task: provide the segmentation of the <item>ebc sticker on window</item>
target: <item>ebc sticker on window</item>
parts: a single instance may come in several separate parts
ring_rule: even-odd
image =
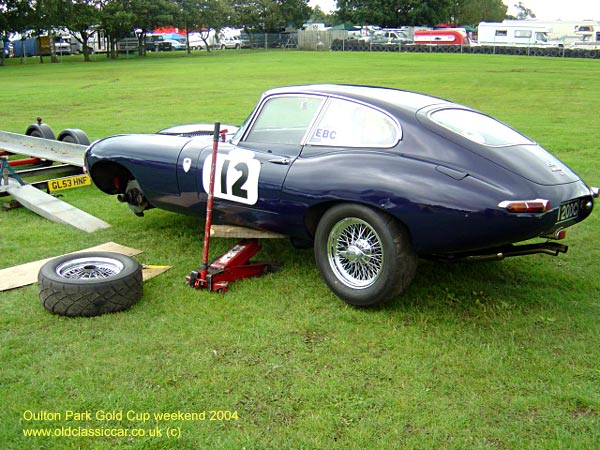
[[[390,117],[381,111],[363,104],[340,99],[332,99],[326,107],[326,110],[316,126],[312,131],[308,143],[310,145],[345,147],[361,147],[388,148],[394,146],[401,137],[398,126]]]
[[[217,157],[215,174],[214,195],[215,197],[249,205],[253,205],[257,203],[258,199],[258,183],[260,172],[260,162],[254,158],[254,152],[240,149],[231,150],[227,155],[219,153]],[[204,191],[208,193],[211,167],[211,158],[209,155],[204,161],[202,174]]]
[[[317,128],[313,136],[316,139],[328,140],[333,141],[336,139],[337,135],[337,130],[333,129],[331,130],[321,128]]]

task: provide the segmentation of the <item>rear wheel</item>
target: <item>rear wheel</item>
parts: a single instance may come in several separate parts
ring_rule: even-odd
[[[417,258],[405,227],[389,215],[362,205],[342,204],[328,210],[318,224],[315,239],[315,255],[316,263],[325,282],[334,293],[349,304],[356,306],[371,306],[381,304],[406,291],[415,275]]]

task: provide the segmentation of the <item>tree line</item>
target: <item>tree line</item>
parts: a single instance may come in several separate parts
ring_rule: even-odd
[[[5,36],[13,32],[32,32],[37,36],[59,29],[67,29],[82,45],[83,58],[89,61],[89,50],[87,42],[92,33],[102,30],[107,39],[111,55],[116,57],[116,44],[119,40],[129,36],[137,29],[142,31],[137,35],[142,44],[147,31],[166,26],[178,27],[186,32],[214,29],[218,30],[226,26],[269,32],[289,25],[299,27],[312,14],[306,0],[0,0],[0,34]],[[143,53],[146,46],[139,45],[139,51]],[[54,48],[50,45],[51,57]]]
[[[89,61],[89,50],[87,42],[92,33],[102,30],[108,41],[109,56],[116,57],[116,43],[136,30],[142,30],[138,34],[140,54],[146,52],[144,43],[146,31],[165,26],[178,27],[186,33],[212,29],[218,30],[227,26],[258,32],[277,32],[287,27],[300,28],[306,21],[323,22],[332,25],[347,22],[354,24],[374,24],[384,27],[397,27],[403,25],[433,26],[440,23],[477,25],[480,21],[500,21],[506,17],[507,8],[501,0],[337,0],[337,10],[331,14],[325,14],[319,7],[311,8],[306,0],[0,0],[0,35],[6,39],[9,34],[15,32],[42,35],[58,29],[67,29],[81,43],[84,59]],[[54,46],[50,44],[51,58],[55,61]]]

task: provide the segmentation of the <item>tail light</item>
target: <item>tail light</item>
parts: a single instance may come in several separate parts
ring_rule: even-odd
[[[498,207],[506,210],[511,213],[541,213],[549,211],[551,207],[549,200],[539,199],[529,200],[503,201],[498,204]]]

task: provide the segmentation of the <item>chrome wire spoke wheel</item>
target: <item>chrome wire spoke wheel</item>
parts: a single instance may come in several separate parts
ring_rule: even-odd
[[[139,300],[143,293],[143,281],[142,266],[133,258],[116,252],[94,251],[63,255],[48,261],[39,269],[38,278],[39,300],[46,310],[54,314],[72,317],[89,317],[126,310]]]
[[[55,272],[59,277],[67,279],[77,279],[81,280],[90,279],[102,279],[111,277],[121,273],[124,267],[122,263],[115,259],[100,257],[84,257],[67,261],[57,266]]]
[[[358,218],[346,218],[336,223],[331,229],[327,243],[328,261],[337,278],[348,287],[355,289],[364,289],[370,287],[378,280],[384,265],[384,252],[381,238],[370,224]]]
[[[350,203],[340,203],[329,208],[318,222],[314,240],[315,261],[323,279],[334,294],[353,306],[364,307],[380,305],[403,293],[408,287],[414,276],[417,257],[405,226],[384,212],[376,210],[368,206]]]

